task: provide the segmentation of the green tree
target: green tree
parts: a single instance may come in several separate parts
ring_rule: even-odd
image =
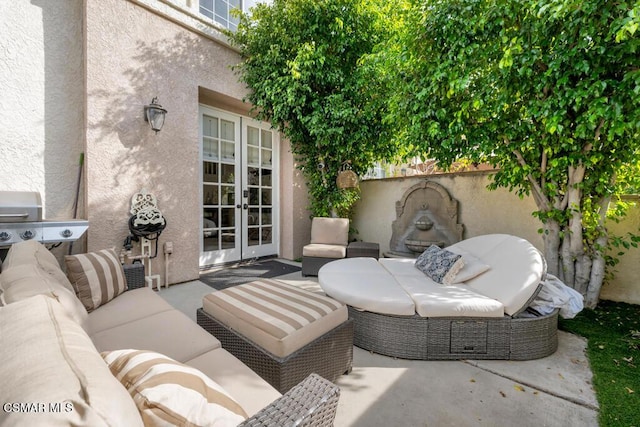
[[[274,0],[272,5],[259,4],[249,16],[242,16],[236,33],[229,34],[230,41],[240,49],[244,61],[236,67],[240,78],[251,89],[247,99],[253,106],[258,118],[268,121],[288,138],[297,162],[308,182],[312,215],[317,216],[350,216],[353,203],[360,197],[357,190],[339,190],[336,185],[337,174],[348,165],[356,174],[362,174],[377,160],[389,158],[396,154],[397,146],[389,143],[388,132],[382,120],[382,114],[385,104],[385,80],[377,77],[376,64],[366,59],[389,33],[391,26],[385,24],[385,9],[372,0]]]
[[[416,150],[435,158],[445,166],[460,158],[487,162],[500,167],[490,188],[506,187],[520,195],[532,195],[539,209],[534,213],[542,222],[548,270],[582,293],[588,306],[597,305],[607,262],[605,251],[609,241],[605,220],[609,205],[621,191],[621,185],[637,184],[638,176],[628,173],[629,165],[637,165],[640,146],[640,44],[639,32],[640,2],[597,0],[441,0],[423,1],[413,0],[405,32],[394,42],[399,46],[396,64],[403,64],[398,70],[397,95],[390,100],[391,118],[401,122],[405,142]]]

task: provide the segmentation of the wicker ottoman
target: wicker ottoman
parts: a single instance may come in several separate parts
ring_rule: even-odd
[[[246,364],[283,394],[313,372],[333,382],[341,375],[351,371],[353,356],[353,321],[348,318],[347,307],[338,301],[271,279],[264,279],[207,294],[203,299],[203,307],[197,311],[197,323],[218,339],[224,348]]]
[[[346,258],[363,257],[370,257],[378,259],[379,257],[379,243],[355,241],[357,242],[352,242],[347,246],[346,253]]]

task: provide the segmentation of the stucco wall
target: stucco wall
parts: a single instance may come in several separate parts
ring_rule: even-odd
[[[395,204],[409,188],[425,179],[441,185],[459,202],[458,222],[464,225],[464,238],[493,233],[504,233],[516,235],[528,240],[542,251],[544,247],[543,240],[537,231],[543,224],[530,214],[537,209],[532,197],[522,199],[502,188],[490,192],[485,188],[490,181],[488,172],[473,172],[462,174],[447,174],[418,177],[397,178],[365,181],[360,183],[362,194],[361,200],[356,205],[353,225],[358,231],[357,238],[365,241],[378,242],[382,253],[388,251],[391,238],[391,226],[396,217]],[[620,263],[616,269],[615,276],[603,285],[601,298],[632,303],[640,303],[640,282],[636,279],[640,276],[639,249],[632,249],[620,258]],[[626,219],[619,224],[608,224],[612,233],[622,235],[629,231],[637,234],[640,229],[640,209],[636,206],[629,213]]]
[[[130,197],[143,188],[156,195],[159,208],[167,220],[167,226],[160,239],[160,253],[164,242],[173,241],[174,250],[171,256],[169,283],[175,283],[195,279],[199,273],[199,233],[201,217],[199,169],[198,104],[202,100],[236,111],[246,109],[239,101],[245,94],[245,90],[229,67],[241,60],[236,52],[219,43],[176,24],[136,4],[120,0],[107,0],[99,2],[87,2],[86,10],[87,140],[87,211],[91,226],[88,239],[88,250],[115,246],[118,251],[128,233],[127,225]],[[143,108],[155,95],[168,112],[164,128],[156,135],[143,120]],[[287,149],[280,149],[283,171],[292,161]],[[163,272],[163,260],[154,260],[154,273]],[[294,176],[282,179],[282,185],[296,181]],[[293,220],[284,208],[280,218]],[[281,243],[291,239],[284,228]]]
[[[82,1],[56,0],[0,1],[0,50],[2,57],[0,61],[0,156],[2,163],[0,170],[0,190],[19,191],[39,191],[43,199],[44,214],[47,219],[70,218],[75,197],[79,158],[83,145],[83,91],[82,30]],[[79,217],[85,214],[80,210]]]

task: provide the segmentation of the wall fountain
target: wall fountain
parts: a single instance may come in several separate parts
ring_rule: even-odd
[[[444,187],[434,182],[424,181],[409,188],[400,200],[396,202],[396,219],[392,224],[392,237],[390,243],[390,251],[384,254],[388,257],[416,257],[431,245],[445,247],[462,240],[464,226],[458,223],[458,201],[452,198]]]

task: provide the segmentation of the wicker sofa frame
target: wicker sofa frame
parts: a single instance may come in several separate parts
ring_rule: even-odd
[[[530,360],[544,357],[554,353],[558,347],[557,330],[558,309],[546,316],[489,318],[485,317],[452,317],[430,318],[418,316],[399,316],[362,311],[349,306],[349,316],[355,322],[354,345],[379,354],[406,359],[428,360],[491,359],[516,360]]]
[[[328,380],[314,373],[309,373],[308,375],[289,387],[288,391],[239,425],[241,427],[333,427],[340,393],[340,388]],[[128,289],[136,289],[146,286],[144,278],[144,268],[142,264],[124,265],[124,271],[127,282]],[[351,326],[351,333],[353,333],[352,322],[349,322]]]
[[[293,353],[283,358],[273,355],[258,345],[232,329],[228,327],[200,308],[197,312],[197,323],[221,342],[222,347],[239,359],[257,373],[275,388],[283,394],[310,374],[315,373],[330,381],[335,381],[340,375],[351,372],[353,360],[353,347],[354,323],[350,319]]]

